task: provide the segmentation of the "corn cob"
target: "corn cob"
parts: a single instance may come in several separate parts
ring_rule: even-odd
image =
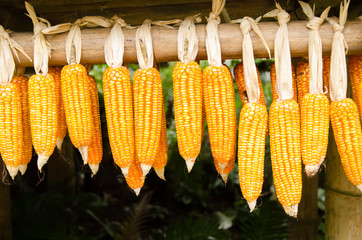
[[[324,57],[323,58],[323,77],[324,91],[329,94],[326,94],[326,95],[329,101],[331,101],[329,93],[329,89],[330,73],[330,56],[326,56]]]
[[[222,170],[219,165],[215,158],[214,160],[214,164],[217,171],[219,173],[223,180],[226,185],[228,178],[228,176],[233,169],[234,169],[235,163],[235,153],[234,155],[229,161],[226,165],[226,167]]]
[[[340,154],[341,159],[344,170],[348,178],[358,189],[362,191],[362,135],[360,122],[356,103],[350,98],[346,98],[339,101],[332,101],[330,108],[330,117],[339,154]]]
[[[90,87],[91,106],[92,112],[94,130],[93,135],[92,141],[88,149],[88,164],[92,172],[93,177],[98,171],[100,162],[102,161],[103,153],[102,140],[101,121],[100,117],[99,104],[97,84],[96,81],[93,76],[88,75]]]
[[[190,62],[187,64],[179,62],[175,66],[173,72],[173,87],[174,97],[175,119],[178,147],[181,156],[185,159],[188,170],[190,172],[199,153],[201,148],[202,136],[202,132],[200,127],[202,123],[202,72],[198,63],[194,62]]]
[[[307,61],[299,61],[296,68],[297,82],[298,102],[300,105],[303,97],[304,96],[309,93],[309,65]]]
[[[292,100],[277,101],[273,101],[270,109],[269,122],[270,145],[273,175],[277,196],[285,211],[288,215],[296,217],[298,207],[301,197],[302,180],[301,173],[301,162],[300,139],[300,117],[299,106],[295,100],[291,99]]]
[[[166,180],[164,174],[164,170],[167,163],[168,156],[167,155],[168,148],[167,143],[167,132],[166,119],[164,107],[162,107],[161,132],[160,141],[160,143],[158,153],[156,158],[153,164],[153,167],[155,171],[159,178]]]
[[[0,85],[0,152],[3,160],[5,164],[10,176],[14,179],[17,174],[19,170],[19,166],[23,160],[24,148],[24,144],[22,122],[21,90],[19,84],[14,84],[11,82],[6,85]]]
[[[134,106],[135,136],[135,141],[137,158],[141,165],[143,176],[146,176],[153,164],[157,156],[160,142],[161,131],[162,113],[163,102],[162,95],[162,84],[160,75],[156,68],[147,68],[145,69],[139,69],[135,72],[133,82]]]
[[[53,77],[49,74],[45,76],[41,75],[33,75],[29,80],[28,86],[29,102],[30,116],[32,140],[35,151],[38,155],[38,160],[37,164],[40,171],[53,152],[56,145],[57,119],[58,119],[57,102],[57,94],[49,94],[55,92],[55,85]]]
[[[130,75],[128,70],[126,67],[114,68],[108,67],[103,74],[103,82],[104,98],[107,122],[108,133],[112,152],[115,163],[120,167],[124,176],[128,175],[129,167],[134,160],[135,156],[135,143],[133,107],[132,89],[132,85],[130,81]]]
[[[62,95],[69,135],[70,139],[75,147],[79,150],[82,156],[84,164],[87,164],[88,156],[88,148],[92,141],[94,129],[92,117],[89,81],[85,67],[80,64],[71,64],[63,67],[61,74],[61,81]]]
[[[31,135],[30,116],[28,98],[28,81],[29,79],[25,76],[15,76],[12,80],[13,84],[18,84],[21,90],[20,95],[21,101],[22,115],[22,119],[23,137],[24,145],[23,152],[24,150],[22,161],[20,162],[19,169],[22,175],[23,174],[25,173],[27,168],[27,164],[31,161],[32,155],[32,137]]]
[[[238,143],[238,155],[239,177],[240,187],[244,197],[247,201],[252,212],[255,207],[257,198],[258,198],[262,189],[263,179],[264,163],[265,143],[268,125],[268,115],[266,106],[261,103],[246,103],[242,108],[240,115],[240,119]]]
[[[272,97],[273,101],[275,101],[279,98],[277,93],[276,90],[276,76],[275,67],[275,63],[272,63],[270,72],[270,76],[272,92]],[[295,73],[293,65],[292,66],[292,72],[293,90],[294,92],[293,99],[297,101],[297,94],[296,73]]]
[[[229,69],[224,66],[209,66],[204,69],[203,76],[203,95],[210,139],[211,149],[214,159],[218,164],[222,172],[229,161],[235,157],[236,139],[236,118],[235,107],[234,90],[232,78]]]
[[[243,65],[242,63],[238,63],[234,68],[234,74],[235,80],[239,90],[239,92],[241,99],[243,105],[244,105],[249,102],[248,101],[244,79],[244,72]],[[260,97],[259,101],[265,106],[266,106],[265,98],[262,85],[260,78],[259,72],[257,70],[259,84],[260,88]]]
[[[328,142],[329,116],[329,102],[327,97],[323,94],[312,94],[308,93],[302,98],[301,105],[301,139],[302,157],[306,172],[308,176],[314,176],[318,171],[320,166],[323,162],[326,154]]]
[[[137,159],[134,159],[130,165],[128,174],[125,177],[126,181],[128,185],[135,193],[138,196],[142,187],[144,184],[145,178],[142,171],[141,165],[138,161]]]
[[[58,121],[57,127],[57,131],[56,136],[57,142],[56,144],[58,149],[61,150],[62,145],[64,137],[66,136],[67,131],[67,127],[66,122],[65,113],[62,96],[61,91],[61,73],[62,67],[60,66],[56,66],[58,67],[49,67],[48,70],[48,74],[52,76],[54,80],[55,86],[55,93],[57,96],[57,100],[58,118],[57,123]]]
[[[351,81],[353,98],[359,110],[359,116],[362,117],[362,56],[350,56],[349,59],[348,64],[350,76]]]

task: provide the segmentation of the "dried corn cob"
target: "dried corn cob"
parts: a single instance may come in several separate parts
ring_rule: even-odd
[[[300,135],[300,127],[299,106],[295,100],[285,100],[283,101],[273,101],[270,109],[269,122],[270,145],[272,165],[274,182],[279,202],[283,205],[285,211],[291,215],[296,216],[297,208],[301,198],[302,179],[301,174],[301,166]]]
[[[45,76],[36,74],[29,79],[28,88],[29,104],[32,140],[35,151],[38,155],[38,159],[37,164],[40,171],[53,152],[56,145],[57,119],[58,119],[57,102],[57,95],[48,93],[55,93],[55,85],[53,77],[49,74]]]
[[[142,187],[144,184],[145,178],[142,171],[141,164],[136,160],[138,159],[134,159],[131,164],[129,168],[129,171],[127,176],[125,176],[126,181],[128,185],[135,193],[138,196]]]
[[[99,104],[97,84],[96,81],[93,76],[88,75],[90,87],[91,107],[93,119],[92,118],[93,122],[94,130],[91,144],[89,145],[88,152],[88,164],[93,174],[91,175],[95,175],[98,171],[100,162],[102,161],[103,153],[102,140],[101,121],[100,117]]]
[[[272,63],[270,72],[270,76],[272,92],[272,97],[273,101],[277,100],[279,98],[277,93],[276,90],[276,76],[275,67],[275,63]],[[293,65],[292,66],[292,71],[293,89],[294,92],[293,99],[297,100],[297,90],[296,77],[296,73],[295,73]]]
[[[324,57],[323,58],[323,79],[324,89],[328,94],[326,94],[327,97],[330,102],[331,100],[329,95],[329,90],[330,72],[330,56],[326,56]]]
[[[175,119],[178,146],[180,154],[185,160],[189,172],[190,172],[199,153],[201,148],[202,136],[202,130],[200,127],[202,123],[202,72],[198,63],[194,62],[190,62],[186,64],[182,62],[178,62],[175,66],[173,72],[173,87],[174,97]]]
[[[30,115],[28,99],[28,81],[29,79],[25,76],[14,76],[12,82],[15,84],[19,84],[19,86],[21,90],[20,94],[22,110],[22,122],[24,147],[24,151],[22,160],[19,166],[19,169],[22,175],[25,173],[27,168],[27,164],[31,161],[32,155],[32,139],[31,132],[30,119]]]
[[[264,164],[265,142],[268,125],[268,115],[266,106],[261,103],[246,103],[243,107],[240,113],[240,119],[238,143],[238,155],[239,177],[240,187],[244,197],[247,201],[252,212],[255,207],[257,199],[262,191]]]
[[[218,164],[222,172],[229,161],[235,157],[236,139],[236,121],[235,104],[233,82],[229,69],[224,66],[209,66],[204,69],[203,76],[203,89],[204,101],[210,139],[211,149],[214,159]]]
[[[3,160],[5,164],[10,176],[14,179],[17,174],[19,170],[19,166],[24,158],[24,144],[22,122],[21,90],[20,86],[21,85],[12,83],[5,85],[0,85],[0,152]]]
[[[239,90],[239,92],[243,105],[247,103],[248,101],[244,79],[244,72],[243,63],[238,63],[234,68],[234,74],[235,80]],[[260,89],[260,97],[259,101],[265,106],[266,106],[265,98],[262,85],[260,78],[259,72],[257,72]]]
[[[349,58],[348,65],[350,76],[351,81],[353,98],[359,110],[359,116],[362,117],[362,56],[350,56]]]
[[[166,180],[164,174],[164,170],[167,163],[168,156],[167,155],[168,148],[167,143],[167,132],[166,119],[164,107],[162,105],[162,112],[161,127],[160,146],[159,144],[158,154],[153,164],[153,167],[155,171],[159,178]]]
[[[121,169],[123,174],[127,176],[129,169],[129,167],[134,160],[135,156],[134,124],[133,109],[132,86],[128,69],[126,67],[114,68],[108,67],[103,74],[103,84],[104,98],[107,122],[108,133],[114,161]]]
[[[156,68],[147,68],[145,69],[138,69],[135,73],[133,81],[134,107],[135,135],[135,141],[137,158],[141,165],[143,176],[146,176],[155,160],[157,156],[160,142],[161,131],[162,113],[163,102],[162,95],[162,84],[160,75]]]
[[[309,65],[307,61],[299,61],[296,68],[297,82],[298,102],[300,105],[303,97],[304,96],[309,93]]]
[[[85,67],[80,64],[71,64],[63,67],[61,74],[61,81],[62,95],[68,129],[70,138],[73,144],[80,152],[82,156],[84,164],[86,164],[88,159],[88,148],[92,141],[94,129],[92,117],[90,91],[89,81]]]
[[[362,191],[362,135],[360,121],[359,119],[357,106],[353,100],[349,98],[344,99],[339,101],[332,101],[330,108],[330,116],[335,138],[340,155],[343,166],[348,179]]]
[[[56,144],[58,149],[61,150],[62,145],[64,137],[66,136],[67,131],[67,127],[66,122],[65,113],[62,96],[61,91],[61,73],[62,69],[61,65],[56,67],[49,67],[48,70],[48,74],[52,75],[54,79],[55,87],[55,93],[57,96],[57,100],[58,118],[57,123],[58,121],[57,127],[57,131],[56,136],[57,142]]]
[[[222,171],[216,159],[214,159],[214,164],[217,171],[219,173],[223,180],[226,185],[228,178],[228,176],[233,169],[234,169],[235,163],[235,153],[234,155],[229,161],[226,165],[226,166]]]

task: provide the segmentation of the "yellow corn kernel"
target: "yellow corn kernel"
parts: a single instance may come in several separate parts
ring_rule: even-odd
[[[19,170],[19,166],[23,160],[24,148],[23,132],[22,123],[22,110],[20,93],[21,89],[19,84],[13,84],[12,82],[6,85],[0,85],[0,152],[3,160],[5,164],[10,176],[14,179],[17,174]]]
[[[229,161],[226,165],[223,170],[220,167],[218,162],[217,162],[214,157],[214,164],[217,171],[219,173],[223,180],[226,185],[228,178],[228,176],[233,169],[234,169],[235,163],[235,155],[237,154],[234,154],[234,155]]]
[[[273,101],[275,101],[279,98],[276,91],[276,78],[275,63],[272,63],[270,72],[270,76],[272,92],[272,97]],[[295,73],[293,65],[292,66],[292,72],[293,86],[294,96],[293,94],[293,99],[297,101],[297,94],[296,73]]]
[[[137,158],[141,165],[143,175],[146,176],[153,164],[157,156],[160,142],[163,100],[162,95],[162,88],[161,77],[157,69],[153,68],[146,69],[139,69],[135,72],[133,82],[134,106],[135,139],[136,151]]]
[[[33,75],[29,80],[28,87],[28,91],[30,115],[31,128],[32,140],[35,151],[38,155],[38,159],[37,164],[40,171],[53,152],[56,145],[56,140],[57,124],[58,114],[56,100],[57,95],[51,94],[55,92],[55,85],[53,77],[49,74],[45,76],[41,75]]]
[[[326,95],[329,101],[331,101],[329,93],[329,89],[330,73],[330,56],[326,56],[324,57],[323,58],[323,80],[324,88],[323,88],[327,93]]]
[[[300,137],[300,117],[299,106],[295,100],[289,100],[279,101],[273,101],[273,102],[270,108],[269,119],[270,149],[274,182],[278,200],[282,204],[285,211],[289,216],[297,217],[298,205],[301,199],[302,187],[301,160]]]
[[[348,66],[351,81],[353,98],[359,110],[359,116],[362,117],[362,56],[351,56],[349,57]]]
[[[48,74],[53,76],[52,77],[54,78],[55,88],[55,93],[57,96],[57,100],[58,118],[57,123],[58,121],[57,128],[57,132],[56,136],[57,140],[57,147],[60,151],[62,146],[63,140],[66,135],[67,131],[67,127],[66,122],[65,113],[62,96],[61,91],[61,74],[62,68],[61,66],[57,66],[55,67],[49,67],[48,70]]]
[[[92,141],[88,148],[88,164],[90,168],[92,171],[92,175],[94,175],[98,172],[99,166],[102,160],[103,155],[102,138],[101,123],[99,105],[98,92],[96,80],[95,81],[94,77],[89,75],[90,92],[92,112],[94,130],[93,135]]]
[[[127,176],[125,176],[126,181],[128,185],[135,193],[138,196],[142,187],[144,184],[145,178],[142,171],[141,165],[138,161],[137,159],[134,159],[131,164],[129,168],[129,172],[128,172]]]
[[[209,132],[211,149],[214,160],[216,161],[222,172],[229,161],[235,157],[236,147],[236,123],[235,102],[233,82],[229,69],[225,66],[207,66],[203,72],[203,96],[208,127]]]
[[[302,159],[306,169],[307,176],[314,176],[318,171],[320,166],[323,162],[326,154],[328,142],[329,124],[329,102],[327,97],[323,94],[311,94],[307,93],[302,99],[301,104],[301,139]]]
[[[22,119],[23,137],[24,145],[23,152],[24,150],[23,157],[19,166],[19,169],[22,175],[23,174],[25,173],[27,169],[27,164],[31,161],[32,155],[32,139],[31,132],[30,119],[30,115],[28,99],[28,77],[24,76],[16,76],[11,80],[15,84],[19,84],[20,90],[21,88],[20,95],[21,101],[22,115]]]
[[[330,117],[334,134],[335,139],[342,163],[345,172],[350,182],[352,182],[358,189],[362,191],[362,136],[360,120],[359,119],[357,106],[353,100],[349,98],[338,101],[332,101],[330,107]]]
[[[159,147],[158,154],[153,164],[153,167],[155,171],[159,178],[166,180],[164,175],[164,171],[165,167],[167,164],[168,157],[167,153],[168,149],[167,142],[167,132],[166,119],[164,107],[162,107],[162,113],[161,130],[160,143]]]
[[[185,160],[189,172],[190,172],[199,153],[201,148],[202,137],[202,131],[201,127],[202,121],[202,72],[199,64],[195,62],[191,62],[187,64],[179,62],[175,66],[173,72],[173,89],[174,97],[175,119],[178,146],[180,154]]]
[[[61,74],[61,81],[62,95],[69,135],[71,141],[75,147],[79,150],[82,155],[83,161],[86,165],[88,157],[88,147],[92,140],[94,130],[92,113],[91,108],[90,87],[87,72],[84,66],[80,64],[71,64],[63,67]]]
[[[135,156],[135,144],[134,123],[133,108],[132,85],[130,81],[130,73],[126,67],[114,68],[109,67],[104,71],[103,78],[103,83],[104,99],[107,123],[108,132],[110,144],[114,161],[121,169],[124,176],[128,175],[129,167],[134,160]]]
[[[248,98],[247,96],[245,83],[244,78],[244,72],[243,63],[239,63],[235,65],[234,70],[234,75],[236,83],[238,87],[241,100],[243,105],[245,105],[247,102],[248,104]],[[258,70],[257,72],[260,90],[260,96],[259,100],[265,107],[266,105],[265,98],[263,90],[262,84]]]
[[[303,97],[304,96],[309,93],[309,63],[306,61],[299,61],[296,68],[297,82],[298,98],[298,102],[300,105]]]
[[[251,211],[253,211],[256,205],[256,201],[260,194],[262,189],[264,172],[264,165],[265,143],[268,125],[268,117],[267,108],[261,103],[246,103],[242,108],[240,113],[238,145],[238,156],[239,178],[241,192],[248,203]]]

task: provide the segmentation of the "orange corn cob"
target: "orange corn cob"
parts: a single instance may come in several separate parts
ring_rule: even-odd
[[[114,68],[109,67],[104,71],[103,78],[103,83],[104,99],[106,114],[109,139],[114,161],[121,169],[123,174],[127,176],[129,169],[129,167],[134,160],[135,156],[135,144],[134,123],[133,108],[132,85],[130,81],[130,73],[126,67]]]
[[[242,193],[249,205],[251,211],[253,211],[256,205],[256,201],[260,194],[262,189],[263,180],[265,143],[268,125],[268,115],[266,106],[261,103],[246,103],[242,108],[240,114],[239,126],[238,149],[239,182]]]
[[[239,92],[241,99],[243,105],[244,105],[249,102],[248,101],[244,79],[244,72],[243,63],[238,63],[234,68],[234,74],[235,80],[239,90]],[[262,85],[260,78],[259,72],[257,70],[259,84],[260,88],[260,96],[259,100],[265,107],[266,105],[265,98]]]
[[[173,72],[173,87],[174,97],[175,119],[178,146],[180,154],[185,160],[189,172],[190,172],[199,153],[201,148],[202,136],[202,132],[200,127],[202,123],[202,72],[199,64],[195,62],[191,62],[187,64],[179,62],[175,66]]]
[[[84,164],[86,164],[88,160],[88,148],[92,141],[94,131],[91,103],[89,82],[87,72],[84,66],[80,64],[73,64],[64,66],[61,73],[61,81],[62,95],[69,135],[70,139],[75,147],[79,150],[82,156]]]
[[[20,94],[22,111],[22,120],[23,136],[24,146],[23,151],[24,151],[22,160],[19,166],[19,169],[22,175],[25,173],[27,168],[27,164],[31,161],[32,155],[32,139],[31,132],[30,119],[30,115],[28,99],[28,81],[29,79],[25,76],[16,76],[11,80],[15,84],[19,84],[19,86],[21,90]]]
[[[94,129],[92,141],[88,149],[88,164],[94,176],[97,172],[98,172],[100,161],[101,163],[103,155],[102,138],[101,123],[99,107],[99,103],[97,85],[96,81],[93,76],[88,75],[89,79],[90,89],[91,105]]]
[[[45,76],[41,75],[33,75],[29,80],[28,87],[28,91],[30,115],[31,128],[32,140],[35,151],[38,155],[38,160],[37,164],[40,171],[53,152],[56,145],[57,119],[58,119],[57,102],[57,95],[51,93],[55,93],[55,85],[53,77],[49,74]]]
[[[57,123],[58,121],[57,127],[57,131],[56,136],[57,142],[56,144],[58,149],[61,150],[62,145],[64,137],[66,136],[67,131],[67,127],[66,122],[65,113],[62,96],[61,91],[61,73],[62,69],[61,65],[56,67],[49,67],[48,70],[48,74],[52,75],[54,79],[55,87],[55,93],[57,96],[57,100],[58,118]]]
[[[300,137],[300,117],[299,106],[295,100],[285,100],[283,101],[273,101],[273,102],[270,108],[269,126],[271,158],[274,182],[278,199],[283,206],[286,213],[291,216],[296,217],[301,196],[302,190],[301,160]]]
[[[296,68],[297,81],[298,103],[300,104],[302,100],[303,96],[304,96],[309,93],[309,65],[307,61],[299,61]]]
[[[136,160],[138,159],[134,159],[131,164],[129,168],[129,171],[127,176],[125,176],[126,181],[128,185],[135,193],[138,196],[142,187],[144,184],[145,178],[142,171],[141,164]]]
[[[326,95],[329,101],[331,101],[330,96],[329,90],[330,72],[330,56],[326,56],[324,57],[323,58],[323,80],[324,88],[323,88],[327,93]]]
[[[5,164],[10,176],[14,179],[17,174],[19,170],[19,166],[24,158],[23,156],[24,152],[24,144],[23,135],[22,120],[21,91],[20,84],[14,84],[12,83],[5,85],[0,85],[0,152],[3,160]]]
[[[270,72],[270,76],[272,92],[272,97],[273,101],[275,101],[279,98],[276,92],[276,76],[275,67],[275,63],[272,63]],[[295,73],[293,65],[292,66],[292,71],[293,85],[293,89],[294,93],[293,98],[295,100],[297,100],[297,94],[296,73]]]
[[[225,183],[226,185],[228,178],[228,176],[233,169],[234,169],[235,163],[235,153],[234,155],[229,161],[226,165],[226,166],[222,171],[217,161],[214,158],[214,164],[217,171],[220,175]]]
[[[353,98],[359,110],[359,116],[362,117],[362,56],[350,56],[349,58],[348,65],[350,76],[351,81]]]
[[[357,106],[353,100],[349,98],[338,101],[332,101],[330,108],[330,117],[337,146],[341,159],[344,170],[348,178],[358,189],[362,191],[362,135],[360,121],[359,119]]]
[[[329,122],[329,102],[327,97],[323,94],[311,94],[307,93],[302,99],[301,104],[301,139],[302,157],[306,172],[308,176],[314,176],[318,171],[320,166],[323,162],[326,154],[328,142]]]
[[[163,102],[161,77],[157,69],[153,68],[146,69],[139,69],[135,72],[133,82],[134,106],[135,136],[135,141],[137,158],[141,165],[143,176],[146,176],[153,164],[157,156],[160,142],[161,131],[162,113]]]
[[[158,154],[153,164],[153,167],[155,171],[159,178],[166,180],[164,174],[164,170],[167,163],[168,156],[167,155],[168,148],[167,143],[167,134],[166,119],[164,107],[162,107],[162,111],[161,128],[160,144],[159,147]]]
[[[229,161],[235,157],[236,139],[236,123],[235,102],[233,82],[229,69],[224,66],[209,66],[204,69],[203,76],[203,85],[204,101],[210,139],[211,149],[214,159],[218,164],[221,170],[223,171]]]

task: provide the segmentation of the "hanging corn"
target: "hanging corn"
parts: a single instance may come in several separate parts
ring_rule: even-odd
[[[301,198],[302,188],[301,161],[300,142],[300,119],[299,104],[292,98],[295,96],[293,84],[292,70],[289,44],[287,23],[291,20],[288,13],[282,9],[280,5],[276,3],[277,9],[274,10],[264,15],[266,17],[276,17],[280,26],[276,34],[274,41],[274,50],[276,77],[276,91],[278,99],[276,101],[273,97],[273,102],[270,108],[269,123],[270,145],[273,174],[274,182],[278,199],[282,205],[286,213],[293,217],[297,217],[299,203]]]
[[[263,92],[260,84],[260,80],[254,58],[252,41],[249,33],[253,29],[256,34],[260,37],[270,56],[270,50],[261,33],[256,23],[262,18],[260,17],[255,20],[249,17],[244,17],[243,19],[232,22],[240,22],[240,28],[243,35],[242,51],[243,69],[243,78],[245,86],[245,102],[240,113],[238,143],[238,156],[239,178],[240,187],[243,195],[247,201],[251,211],[253,211],[256,205],[256,201],[261,192],[263,182],[265,143],[268,125],[268,115],[265,100],[262,96]]]
[[[216,168],[223,179],[227,179],[228,172],[223,171],[230,161],[235,162],[236,142],[236,124],[235,101],[233,82],[230,70],[222,64],[220,44],[218,33],[218,26],[220,22],[219,14],[220,14],[225,4],[225,0],[213,0],[212,5],[212,11],[209,16],[206,28],[207,35],[206,40],[206,44],[209,66],[204,69],[203,74],[203,97],[210,139],[211,150],[215,162],[218,167]]]
[[[178,31],[178,57],[180,61],[175,66],[173,70],[173,89],[174,97],[175,121],[178,147],[180,154],[185,160],[188,172],[190,172],[200,151],[203,134],[202,117],[202,71],[200,66],[195,60],[198,50],[198,39],[195,26],[195,22],[201,22],[201,18],[197,15],[190,17],[188,17],[182,22]]]
[[[309,5],[303,2],[299,1],[305,13],[309,19],[307,26],[311,30],[309,34],[309,44],[308,49],[309,65],[307,62],[308,70],[307,81],[304,79],[299,79],[303,82],[307,82],[307,87],[301,87],[301,92],[298,87],[298,92],[307,93],[297,97],[301,105],[301,140],[302,158],[307,176],[314,176],[318,171],[320,166],[323,162],[327,151],[329,127],[329,102],[323,90],[323,71],[322,48],[322,42],[318,31],[320,26],[328,15],[330,7],[329,7],[322,13],[320,18],[314,16],[314,12]]]
[[[334,134],[334,135],[344,170],[348,178],[358,189],[362,191],[362,138],[361,125],[358,113],[358,109],[356,103],[351,99],[346,97],[347,89],[347,73],[345,51],[348,47],[344,38],[343,31],[344,25],[346,21],[348,8],[350,1],[345,0],[340,7],[340,16],[339,20],[334,18],[326,18],[333,25],[334,35],[332,45],[330,65],[330,97],[332,101],[330,107],[330,117]]]
[[[361,119],[362,115],[362,56],[361,55],[357,56],[349,56],[348,67],[351,81],[353,98],[359,110],[359,115]]]

